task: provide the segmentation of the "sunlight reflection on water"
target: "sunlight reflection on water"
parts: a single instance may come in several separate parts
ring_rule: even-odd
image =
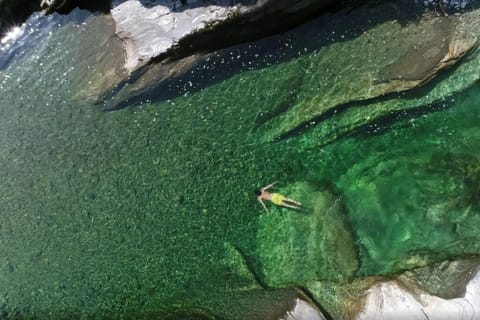
[[[0,41],[0,70],[8,68],[12,63],[20,58],[31,49],[37,47],[38,43],[44,42],[52,35],[52,31],[67,23],[81,23],[88,15],[88,11],[76,9],[68,16],[56,14],[53,14],[46,16],[38,12],[31,15],[23,25],[19,26],[13,26],[9,32]]]

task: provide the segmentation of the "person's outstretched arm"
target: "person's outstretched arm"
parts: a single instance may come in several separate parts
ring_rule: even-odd
[[[268,185],[261,189],[263,190],[267,190],[272,187],[272,186],[278,182],[279,181],[276,181]]]
[[[261,198],[259,196],[258,198],[259,202],[261,203],[263,207],[266,211],[268,214],[269,210],[268,209]]]

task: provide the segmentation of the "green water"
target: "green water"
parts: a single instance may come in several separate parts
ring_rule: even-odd
[[[254,319],[254,311],[277,301],[284,303],[292,294],[287,288],[297,287],[308,288],[315,282],[343,283],[367,275],[387,275],[446,259],[479,254],[480,137],[478,100],[480,95],[478,84],[454,96],[446,95],[444,103],[426,108],[424,112],[410,112],[380,121],[327,145],[317,144],[315,130],[308,130],[299,137],[267,144],[260,127],[265,115],[274,116],[282,106],[311,95],[316,86],[294,81],[307,71],[315,72],[315,64],[301,67],[303,56],[290,58],[275,64],[235,74],[202,90],[171,99],[110,112],[72,99],[68,74],[62,76],[77,60],[56,45],[57,37],[39,44],[1,74],[0,105],[0,318],[148,318],[152,316],[186,318],[198,314],[221,319]],[[277,190],[304,203],[305,210],[299,212],[271,207],[269,215],[264,212],[252,190],[278,180]],[[330,293],[311,292],[319,303]]]

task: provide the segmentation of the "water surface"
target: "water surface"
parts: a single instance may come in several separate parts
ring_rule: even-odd
[[[310,49],[298,53],[298,43],[288,58],[241,70],[215,83],[168,100],[160,100],[107,113],[97,106],[73,99],[71,72],[81,60],[81,51],[71,47],[76,36],[57,28],[39,42],[31,43],[28,50],[0,72],[0,154],[2,165],[0,169],[0,314],[5,318],[148,317],[155,313],[173,317],[179,310],[208,314],[230,319],[242,319],[248,310],[290,295],[279,288],[307,287],[314,281],[342,282],[368,275],[386,275],[449,258],[478,253],[480,171],[479,160],[480,135],[478,102],[480,90],[477,84],[456,95],[445,94],[444,101],[415,112],[397,113],[326,145],[312,141],[319,138],[314,130],[308,130],[299,137],[268,144],[262,136],[261,123],[295,101],[312,97],[317,84],[313,75],[308,83],[301,81],[303,74],[321,74],[315,64],[316,52]],[[267,216],[253,194],[254,189],[278,180],[277,190],[303,202],[306,210],[299,212],[271,207]],[[295,32],[273,38],[288,46]],[[74,26],[82,32],[81,23]]]

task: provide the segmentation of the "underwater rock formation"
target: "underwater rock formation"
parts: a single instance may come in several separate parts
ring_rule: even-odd
[[[354,271],[358,268],[354,241],[348,225],[344,219],[344,215],[341,197],[336,197],[327,191],[318,190],[313,186],[304,182],[299,182],[284,191],[302,202],[306,208],[306,212],[301,213],[287,212],[265,216],[261,220],[261,228],[258,235],[258,256],[262,263],[261,273],[269,287],[282,287],[289,284],[305,285],[311,281],[319,280],[332,281],[343,281],[353,276]]]
[[[335,134],[335,138],[348,133],[348,131],[360,125],[359,121],[353,117],[343,115],[356,109],[363,119],[362,124],[371,122],[379,117],[370,105],[375,103],[377,99],[380,103],[397,94],[426,85],[434,78],[459,62],[461,58],[476,48],[480,31],[478,25],[478,11],[473,11],[463,15],[446,17],[434,15],[428,13],[417,17],[410,15],[378,24],[369,29],[360,25],[356,27],[365,30],[353,39],[336,42],[320,49],[316,55],[312,55],[310,60],[317,70],[323,70],[319,81],[318,74],[307,74],[304,81],[308,83],[315,81],[319,82],[317,91],[311,97],[292,104],[289,108],[264,125],[268,130],[266,134],[267,142],[291,137],[317,126],[327,126],[330,135]],[[391,10],[409,11],[405,9],[393,8],[386,5],[368,9],[370,13],[357,16],[379,16],[391,14]],[[350,128],[341,130],[337,121],[350,122]],[[323,135],[319,144],[327,144],[331,138]],[[337,20],[356,19],[351,15]],[[362,105],[369,104],[368,111]],[[359,21],[360,24],[367,24],[367,21]],[[399,43],[392,39],[403,39]],[[339,24],[336,30],[343,30]],[[387,110],[382,115],[388,114],[391,110]],[[345,34],[353,31],[346,29]]]

